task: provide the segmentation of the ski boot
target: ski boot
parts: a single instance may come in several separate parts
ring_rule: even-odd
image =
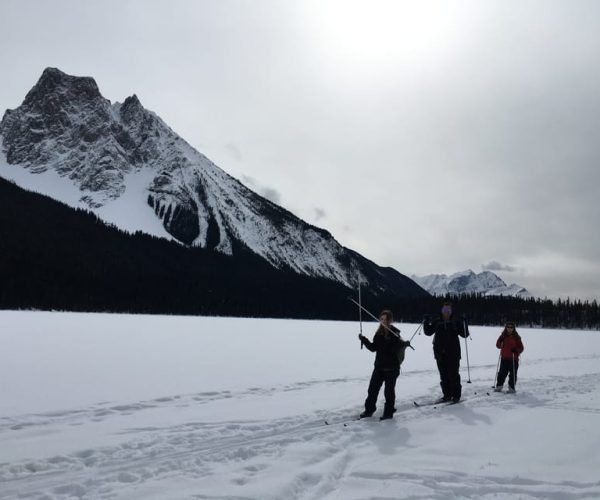
[[[380,421],[381,421],[394,418],[393,417],[393,415],[396,411],[396,408],[394,408],[390,411],[384,411],[384,414],[380,417]]]

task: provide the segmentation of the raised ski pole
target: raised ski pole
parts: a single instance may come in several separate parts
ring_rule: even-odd
[[[360,304],[350,297],[347,298],[356,305],[360,307],[360,309],[366,313],[373,319],[378,322],[380,322],[380,320]],[[399,334],[387,327],[381,323],[380,323],[387,331],[391,333],[397,337],[399,337]],[[414,349],[411,345],[407,346],[414,350]]]
[[[360,334],[361,336],[363,332],[362,327],[362,314],[361,297],[361,293],[360,278],[359,276],[358,282],[358,286],[359,306],[359,316],[360,330]],[[363,348],[363,343],[361,339],[360,343],[361,351]]]
[[[467,335],[467,336],[464,337],[465,341],[465,347],[467,362],[468,374],[468,378],[467,383],[471,384],[470,373],[470,368],[468,350],[467,337],[469,336],[467,324],[465,318],[463,318],[463,322],[464,330]]]

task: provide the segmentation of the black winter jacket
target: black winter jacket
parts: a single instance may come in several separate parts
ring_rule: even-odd
[[[399,370],[400,366],[398,355],[399,350],[406,348],[408,342],[401,339],[399,332],[395,327],[391,326],[390,329],[396,333],[396,335],[388,332],[385,334],[375,334],[372,341],[365,337],[361,339],[363,343],[369,351],[376,352],[376,355],[374,364],[375,368],[382,370]]]
[[[435,334],[433,341],[433,345],[434,355],[436,359],[446,358],[457,359],[461,359],[461,351],[460,347],[459,336],[466,338],[468,335],[468,327],[465,332],[465,323],[459,320],[455,320],[451,318],[448,322],[441,319],[433,322],[429,321],[424,322],[424,326],[423,330],[425,335],[430,336]]]

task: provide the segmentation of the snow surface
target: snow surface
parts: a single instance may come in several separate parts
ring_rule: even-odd
[[[429,401],[439,394],[438,377],[428,336],[416,335],[397,384],[397,412],[393,421],[353,420],[363,405],[374,355],[358,347],[358,324],[339,322],[21,312],[0,312],[0,499],[46,499],[87,498],[145,499],[368,499],[429,498],[540,499],[600,498],[600,426],[600,332],[519,329],[525,344],[516,395],[490,392],[498,357],[495,341],[501,329],[473,327],[468,345],[472,384],[463,383],[464,402],[455,406],[414,408],[413,401]],[[416,325],[399,325],[406,339],[416,330]],[[374,331],[374,323],[364,324],[365,333]],[[460,373],[467,379],[465,354]]]
[[[56,170],[50,169],[40,173],[34,173],[18,165],[12,165],[8,163],[4,152],[2,135],[0,137],[0,176],[15,183],[19,186],[25,189],[42,194],[61,201],[66,204],[75,208],[89,208],[81,199],[82,193],[74,182],[67,178],[61,177]]]
[[[148,195],[148,188],[156,174],[152,169],[146,167],[124,174],[124,192],[120,197],[104,205],[93,210],[100,218],[128,232],[132,233],[139,231],[162,238],[173,240],[172,236],[165,229],[161,220],[155,214],[153,210],[146,202]]]

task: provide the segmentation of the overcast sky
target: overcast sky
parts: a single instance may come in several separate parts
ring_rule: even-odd
[[[600,201],[600,2],[593,1],[388,1],[317,0],[111,1],[56,1],[0,0],[0,109],[16,108],[47,65],[74,75],[94,76],[104,97],[117,102],[136,92],[144,106],[160,115],[175,131],[234,177],[309,222],[329,230],[338,241],[382,265],[391,266],[408,275],[491,269],[509,283],[519,283],[538,296],[600,298]]]

